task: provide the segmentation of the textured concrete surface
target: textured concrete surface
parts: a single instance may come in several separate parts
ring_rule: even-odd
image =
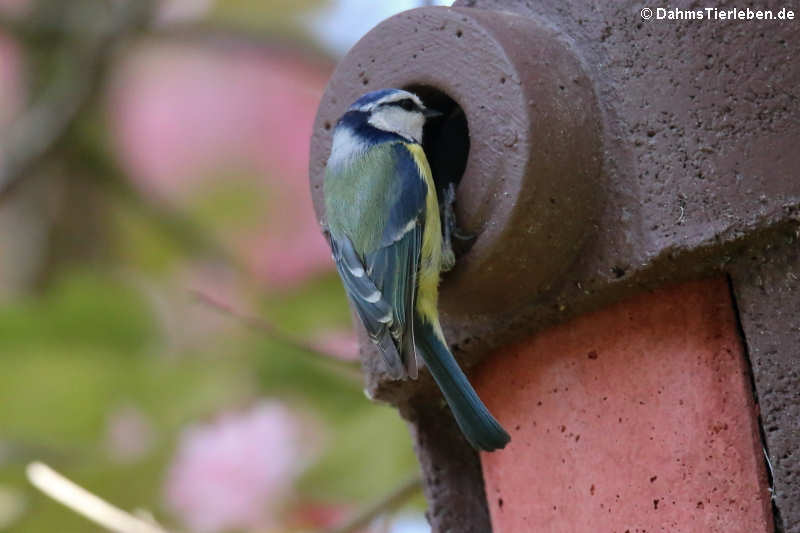
[[[800,247],[794,234],[787,233],[778,245],[753,247],[738,257],[732,269],[731,278],[752,366],[766,443],[772,466],[778,532],[800,533]]]
[[[475,452],[464,439],[441,397],[423,399],[404,408],[403,414],[409,421],[415,449],[425,480],[424,490],[428,505],[426,516],[435,531],[466,533],[485,533],[491,530],[490,521],[479,458]]]
[[[494,533],[541,531],[554,533],[641,532],[772,533],[769,494],[749,375],[726,280],[712,279],[647,293],[539,334],[528,341],[486,361],[475,375],[478,391],[512,435],[511,445],[503,452],[481,455]]]
[[[468,230],[477,234],[472,251],[494,249],[494,241],[506,238],[498,227],[528,235],[530,256],[488,262],[474,261],[468,252],[442,282],[442,302],[449,342],[457,344],[467,366],[493,349],[527,336],[532,328],[540,329],[616,301],[639,290],[724,271],[745,240],[772,238],[766,233],[797,218],[800,211],[800,149],[800,105],[796,105],[800,76],[798,21],[741,21],[689,22],[641,21],[639,4],[574,0],[457,0],[456,9],[426,8],[402,13],[378,25],[354,47],[335,72],[321,102],[313,132],[310,169],[312,192],[321,217],[319,186],[330,145],[332,125],[354,95],[383,86],[425,86],[456,96],[469,125],[470,149],[455,208]],[[582,171],[594,188],[589,201],[584,194],[541,194],[532,220],[520,217],[508,224],[499,208],[513,205],[515,195],[538,195],[540,191],[516,189],[505,181],[523,169],[527,176],[521,183],[556,186],[579,168],[537,150],[546,145],[548,154],[561,153],[551,142],[568,143],[585,137],[579,121],[564,122],[564,132],[553,133],[552,124],[573,113],[569,97],[587,100],[586,90],[595,94],[600,132],[599,176]],[[384,400],[400,404],[433,384],[429,379],[400,386],[385,381],[370,349],[366,355],[370,392]],[[527,262],[536,293],[498,310],[497,302],[513,303],[504,295],[506,262]],[[514,47],[483,12],[501,12],[504,19],[518,18],[515,27],[544,28],[533,47],[514,34]],[[573,81],[546,58],[552,52],[567,50],[579,64]],[[578,241],[561,234],[553,220],[569,225],[588,216]],[[542,76],[519,76],[523,65],[533,66]],[[534,84],[538,100],[519,98],[533,90],[522,84]],[[557,269],[536,267],[537,262],[562,265]],[[480,264],[480,275],[461,276]],[[583,158],[590,150],[569,148]],[[501,130],[503,119],[514,131]],[[522,124],[506,117],[526,117]],[[673,7],[691,8],[687,1]],[[575,257],[568,265],[560,259]]]

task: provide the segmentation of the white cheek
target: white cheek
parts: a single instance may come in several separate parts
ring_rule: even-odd
[[[414,137],[421,142],[421,140],[425,119],[422,115],[417,113],[413,115],[414,118],[413,131],[418,134]]]
[[[389,107],[378,111],[373,114],[368,122],[375,127],[383,130],[397,133],[411,140],[421,141],[422,132],[422,128],[424,124],[424,117],[418,113],[410,113],[401,109]]]
[[[418,113],[410,114],[407,113],[406,115],[408,122],[407,130],[408,136],[419,142],[423,141],[422,140],[422,136],[424,121],[424,117]]]

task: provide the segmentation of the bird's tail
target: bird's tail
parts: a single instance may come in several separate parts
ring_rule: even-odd
[[[442,392],[452,412],[457,423],[465,437],[474,448],[489,451],[501,449],[510,441],[510,437],[488,410],[478,396],[441,337],[435,330],[433,325],[417,316],[414,325],[414,334],[418,351]]]

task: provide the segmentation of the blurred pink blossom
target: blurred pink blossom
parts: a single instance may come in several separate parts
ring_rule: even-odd
[[[302,502],[292,509],[290,515],[287,519],[288,526],[294,529],[306,530],[311,529],[331,528],[340,524],[352,514],[353,510],[350,506],[320,502]]]
[[[167,504],[192,532],[211,533],[233,529],[268,528],[276,523],[276,516],[290,491],[294,480],[303,468],[306,457],[301,425],[285,405],[274,401],[262,401],[246,412],[226,414],[214,423],[189,427],[182,434],[176,455],[168,473],[165,490]]]
[[[0,0],[0,12],[13,16],[21,16],[26,14],[32,5],[32,0]]]
[[[106,447],[112,459],[121,463],[128,463],[136,461],[147,455],[152,449],[155,438],[154,429],[149,419],[138,408],[127,406],[113,411],[109,416],[106,433]]]
[[[278,49],[237,46],[211,48],[174,44],[144,46],[116,71],[109,98],[112,127],[121,159],[138,188],[145,194],[181,206],[198,186],[214,179],[229,179],[224,172],[242,168],[254,171],[267,199],[256,221],[230,235],[221,236],[235,248],[253,273],[273,287],[291,286],[331,267],[330,253],[320,233],[312,207],[308,182],[308,153],[313,120],[331,65]]]

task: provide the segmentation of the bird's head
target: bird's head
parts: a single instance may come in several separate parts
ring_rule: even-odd
[[[380,130],[397,134],[416,142],[422,142],[423,128],[427,119],[442,114],[437,111],[425,107],[419,97],[408,91],[397,89],[384,89],[365,94],[353,103],[348,111],[354,111],[362,115],[368,124]]]

